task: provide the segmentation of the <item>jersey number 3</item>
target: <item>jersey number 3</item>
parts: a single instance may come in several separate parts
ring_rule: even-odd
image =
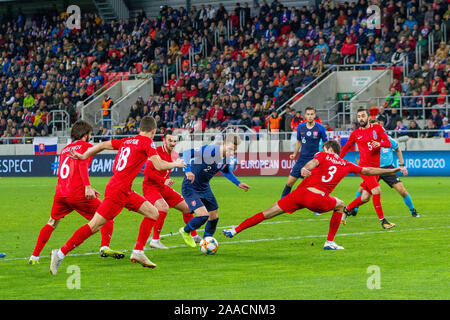
[[[335,166],[330,166],[328,171],[329,177],[327,178],[324,177],[326,176],[322,176],[322,182],[325,182],[326,183],[332,180],[337,170],[337,167]]]

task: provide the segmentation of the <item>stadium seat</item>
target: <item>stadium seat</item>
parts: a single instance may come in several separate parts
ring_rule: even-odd
[[[142,63],[138,62],[140,63],[135,63],[135,67],[138,74],[141,73],[142,69]]]
[[[370,106],[369,113],[371,118],[373,121],[376,117],[378,113],[378,106],[372,106],[371,108]]]
[[[257,132],[261,132],[260,131],[262,127],[260,126],[253,126],[252,129]]]
[[[97,58],[94,56],[88,56],[87,58],[89,66],[90,64],[91,66],[92,62]]]

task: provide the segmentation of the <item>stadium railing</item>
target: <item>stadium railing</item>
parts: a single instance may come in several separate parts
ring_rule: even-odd
[[[270,132],[263,130],[259,132],[250,130],[246,131],[234,131],[245,138],[245,140],[276,140],[283,141],[290,140],[296,137],[296,132],[292,131],[282,132]],[[179,141],[215,141],[223,138],[223,132],[219,131],[214,131],[198,133],[191,133],[184,131],[175,132],[173,132],[179,136]],[[403,130],[386,130],[387,133],[394,138],[399,138],[403,136],[408,136],[412,134],[417,134],[420,139],[422,134],[426,136],[427,133],[435,133],[436,135],[428,138],[441,138],[446,134],[450,134],[450,129],[428,129],[412,130],[407,129]],[[33,137],[25,136],[20,137],[0,137],[0,144],[14,144],[13,141],[18,140],[23,141],[17,144],[33,144]],[[118,139],[132,136],[137,134],[119,135],[111,133],[110,135],[93,135],[92,138],[95,142],[108,140],[111,139]],[[66,143],[71,136],[58,136],[58,143]],[[163,134],[156,134],[154,138],[155,141],[162,141],[163,137]],[[351,131],[338,131],[337,135],[341,135],[346,132],[350,135]],[[334,131],[327,131],[330,135],[334,135]]]

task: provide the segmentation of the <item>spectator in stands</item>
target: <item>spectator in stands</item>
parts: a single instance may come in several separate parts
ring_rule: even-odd
[[[391,114],[388,121],[384,126],[386,130],[394,130],[397,126],[398,121],[402,121],[402,118],[397,108],[393,108],[391,111]]]
[[[407,134],[407,130],[408,128],[404,125],[402,120],[398,120],[395,129],[394,129],[399,136],[402,136]]]
[[[429,130],[421,134],[421,138],[428,138],[439,137],[439,133],[432,119],[428,119],[427,122],[427,127],[423,129],[425,130]]]
[[[282,120],[282,117],[277,114],[279,113],[275,110],[273,110],[272,113],[268,119],[269,124],[269,128],[270,132],[279,132],[281,120]]]
[[[383,122],[384,124],[388,123],[389,117],[385,110],[385,108],[384,106],[380,106],[376,118],[379,122]]]
[[[400,104],[401,96],[400,92],[395,89],[395,87],[391,87],[389,93],[386,97],[386,101],[385,102],[384,107],[387,108],[395,109],[400,107]]]
[[[440,130],[439,135],[441,135],[446,138],[449,138],[450,136],[450,125],[447,117],[444,117],[443,119],[443,123],[441,127],[440,126],[441,132]]]
[[[440,114],[437,109],[432,109],[431,115],[430,115],[429,119],[432,120],[433,123],[435,128],[440,128],[442,125],[443,124],[441,115]]]
[[[105,93],[104,96],[104,98],[102,102],[102,114],[103,126],[106,130],[107,129],[111,128],[111,109],[113,105],[114,104],[112,99],[109,95]]]

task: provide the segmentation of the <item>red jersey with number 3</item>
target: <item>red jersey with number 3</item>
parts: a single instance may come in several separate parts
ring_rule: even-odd
[[[350,136],[346,144],[341,151],[340,157],[344,158],[350,147],[356,143],[360,154],[359,166],[364,167],[380,167],[380,153],[381,147],[388,148],[391,146],[389,139],[384,129],[381,125],[377,124],[370,124],[368,129],[359,128],[353,131]],[[372,141],[376,141],[380,143],[380,147],[374,149],[371,145]]]
[[[73,142],[62,149],[59,159],[58,178],[58,182],[56,187],[55,196],[62,197],[85,198],[85,186],[90,185],[88,169],[93,157],[91,157],[82,161],[73,159],[69,157],[70,151],[73,150],[83,155],[92,145],[84,140],[79,140],[74,142]]]
[[[341,158],[336,154],[327,153],[322,151],[317,153],[313,158],[319,161],[319,165],[311,171],[311,175],[303,180],[299,186],[303,188],[313,187],[328,194],[330,194],[342,179],[350,173],[358,174],[361,172],[362,168],[346,160]]]
[[[153,140],[151,138],[140,135],[117,140],[113,139],[111,141],[113,149],[118,150],[113,166],[113,175],[108,183],[104,194],[109,193],[121,192],[126,194],[131,191],[133,181],[142,168],[148,158],[158,154],[157,153]]]
[[[156,170],[152,162],[148,159],[144,172],[145,176],[144,180],[144,184],[148,186],[160,186],[164,184],[165,180],[170,178],[170,174],[171,170]],[[178,154],[176,152],[169,154],[164,144],[156,148],[158,154],[162,160],[169,162],[173,162],[174,158],[178,158]]]

